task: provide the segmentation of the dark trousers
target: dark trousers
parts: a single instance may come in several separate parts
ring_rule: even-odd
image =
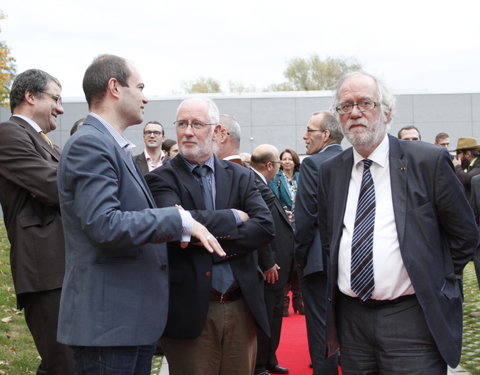
[[[265,303],[271,329],[271,337],[269,338],[261,329],[257,328],[257,354],[255,370],[256,374],[267,371],[265,369],[278,365],[278,361],[276,355],[276,351],[279,345],[283,315],[283,288],[279,287],[275,289],[266,287],[264,293]]]
[[[156,343],[151,345],[131,346],[107,346],[103,347],[81,346],[72,346],[75,360],[75,375],[149,375],[152,370],[152,358],[156,347]]]
[[[38,375],[74,375],[73,357],[71,350],[68,346],[61,344],[57,342],[57,331],[59,307],[61,288],[49,291],[19,294],[19,303],[24,309],[25,320],[34,340],[37,349],[42,360],[37,372]]]
[[[305,313],[307,332],[309,350],[315,375],[336,375],[338,372],[338,354],[325,360],[326,348],[326,335],[327,279],[325,275],[320,272],[301,277],[301,284]]]
[[[338,329],[340,344],[342,371],[344,375],[372,375],[376,374],[391,375],[447,375],[447,366],[439,352],[427,326],[422,309],[414,295],[402,299],[397,303],[392,303],[381,305],[374,305],[362,304],[358,300],[339,293],[337,306],[338,310]]]

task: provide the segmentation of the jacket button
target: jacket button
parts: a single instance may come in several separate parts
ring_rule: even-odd
[[[205,271],[205,276],[207,277],[211,277],[212,274],[211,271],[207,271],[206,273]]]

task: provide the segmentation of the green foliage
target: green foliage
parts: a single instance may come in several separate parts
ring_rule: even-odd
[[[16,60],[10,55],[10,51],[8,47],[4,41],[0,41],[0,106],[8,106],[9,103],[10,87],[16,73],[16,66],[15,64]],[[7,18],[0,9],[0,20]]]
[[[220,83],[212,78],[200,77],[197,81],[193,82],[187,82],[182,85],[186,93],[220,93],[221,91]]]
[[[355,60],[350,61],[337,58],[333,58],[329,57],[322,61],[319,56],[315,54],[306,59],[300,58],[295,58],[289,61],[288,66],[284,73],[284,75],[287,80],[284,84],[283,88],[295,91],[330,90],[334,89],[336,82],[344,75],[349,72],[360,70],[362,66]]]

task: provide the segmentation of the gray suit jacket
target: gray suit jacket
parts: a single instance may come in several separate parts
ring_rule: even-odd
[[[389,154],[390,174],[394,212],[399,244],[403,262],[410,278],[430,331],[443,358],[452,367],[456,367],[460,359],[462,335],[462,296],[460,280],[463,268],[472,257],[478,244],[479,236],[471,208],[464,196],[462,187],[456,176],[448,154],[444,149],[422,142],[401,141],[389,135],[390,150]],[[351,147],[339,155],[325,162],[319,169],[319,189],[318,194],[319,212],[326,212],[320,216],[320,226],[323,248],[330,251],[330,266],[328,276],[329,290],[328,322],[329,336],[328,347],[330,355],[338,349],[335,319],[335,303],[337,291],[338,263],[338,254],[341,237],[349,184],[353,163],[353,152]]]
[[[143,178],[106,128],[94,117],[88,116],[83,125],[67,142],[59,164],[58,183],[61,209],[65,232],[66,250],[66,272],[63,286],[58,329],[58,341],[69,345],[90,346],[131,346],[152,344],[161,336],[166,322],[168,307],[168,271],[165,240],[180,240],[182,231],[181,218],[176,208],[157,209]]]
[[[295,258],[298,265],[303,268],[303,276],[318,272],[323,272],[325,269],[324,253],[321,246],[320,234],[318,228],[317,194],[318,184],[318,170],[321,164],[326,160],[340,153],[343,150],[339,144],[332,144],[328,148],[321,152],[306,158],[302,162],[301,169],[295,201],[295,223],[296,227],[295,240]]]
[[[57,191],[57,168],[61,150],[56,146],[52,149],[46,142],[29,124],[19,117],[12,116],[9,120],[0,124],[0,200],[3,210],[5,224],[11,246],[11,266],[16,295],[60,288],[63,280],[65,263],[64,256],[64,240]],[[21,299],[18,304],[21,308]]]

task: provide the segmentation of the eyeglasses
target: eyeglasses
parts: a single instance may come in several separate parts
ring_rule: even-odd
[[[270,163],[275,164],[282,164],[282,161],[269,161]]]
[[[335,109],[339,114],[348,114],[352,113],[354,107],[357,106],[358,110],[361,112],[370,111],[374,109],[377,105],[380,105],[380,103],[369,100],[363,100],[357,103],[342,103],[338,105]]]
[[[144,130],[144,135],[152,135],[152,134],[156,136],[158,136],[163,135],[161,131],[156,131],[146,130],[145,132]]]
[[[199,130],[204,128],[209,125],[218,125],[215,123],[206,123],[199,121],[195,120],[190,122],[185,120],[179,120],[174,122],[174,126],[175,124],[178,129],[186,129],[189,125],[194,129]]]
[[[325,132],[325,130],[319,129],[313,129],[307,128],[306,132],[310,133],[313,132],[317,131],[321,132]]]
[[[44,91],[40,91],[40,92],[45,94],[49,96],[55,101],[57,105],[62,105],[62,97],[59,95],[52,94],[48,92]]]

